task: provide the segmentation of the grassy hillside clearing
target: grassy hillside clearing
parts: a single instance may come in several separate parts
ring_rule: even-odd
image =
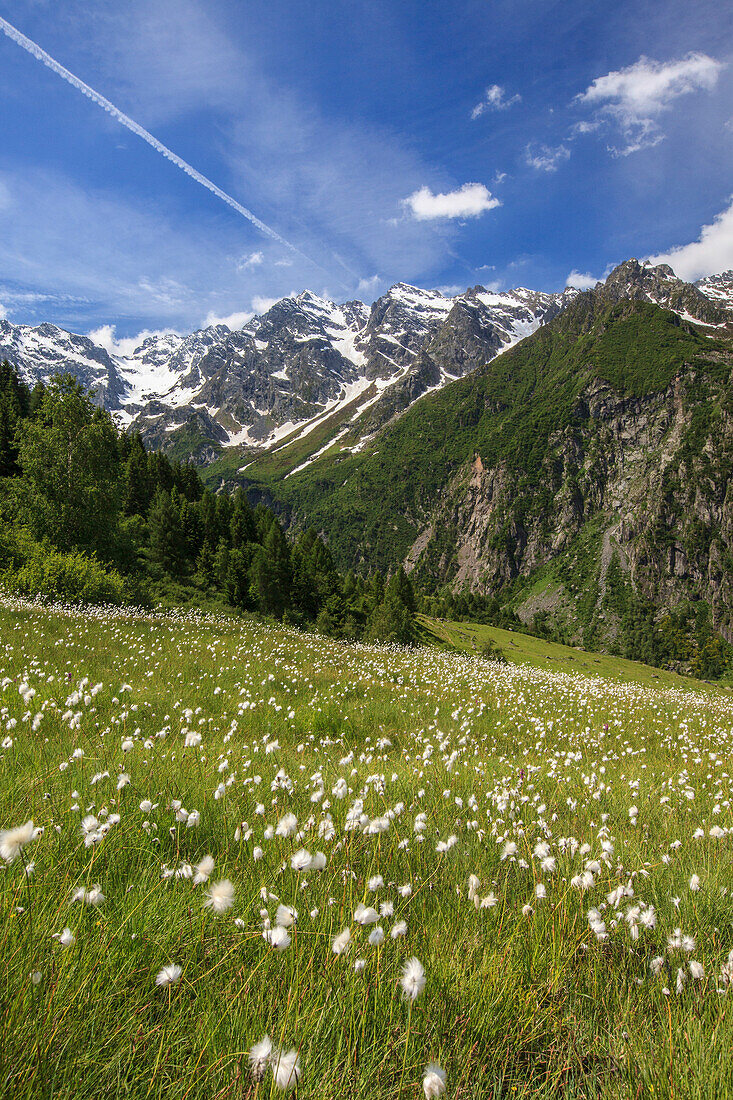
[[[447,622],[418,614],[417,619],[426,641],[433,641],[460,652],[478,655],[487,644],[492,645],[510,664],[602,678],[606,680],[637,684],[657,688],[670,688],[700,692],[733,693],[731,686],[718,683],[712,684],[666,670],[618,657],[595,653],[551,642],[535,636],[474,622]]]

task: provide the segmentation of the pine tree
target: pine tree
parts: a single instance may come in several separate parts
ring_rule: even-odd
[[[180,519],[180,513],[172,494],[162,489],[158,489],[151,507],[148,520],[151,559],[165,571],[175,576],[180,576],[184,566],[186,546]]]
[[[18,431],[18,459],[24,475],[15,489],[18,518],[40,539],[48,539],[61,551],[76,548],[97,552],[106,558],[111,555],[122,499],[122,483],[117,444],[117,431],[108,413],[96,407],[73,377],[66,375],[54,380],[47,388],[36,417],[22,420]]]

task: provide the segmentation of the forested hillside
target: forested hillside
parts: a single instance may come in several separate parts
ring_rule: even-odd
[[[273,512],[261,505],[252,510],[243,491],[215,495],[206,488],[192,465],[173,462],[164,453],[147,451],[139,435],[120,434],[107,412],[95,406],[78,382],[67,375],[30,391],[6,362],[0,366],[0,587],[26,595],[48,595],[74,600],[231,606],[303,625],[314,624],[323,632],[345,638],[375,637],[405,642],[412,640],[414,607],[409,581],[398,571],[387,586],[378,573],[367,577],[339,574],[327,547],[313,530],[304,531],[291,546]]]

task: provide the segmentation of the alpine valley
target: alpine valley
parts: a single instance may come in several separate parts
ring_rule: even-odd
[[[147,446],[194,461],[211,487],[242,485],[251,501],[267,502],[294,531],[313,526],[323,535],[340,567],[360,571],[405,569],[423,592],[479,597],[483,612],[576,645],[653,657],[661,621],[669,633],[733,641],[733,271],[686,284],[669,268],[631,259],[590,290],[543,293],[521,288],[497,294],[475,286],[456,298],[398,283],[370,307],[356,300],[337,305],[307,291],[282,300],[235,332],[219,324],[187,335],[150,335],[128,354],[46,323],[35,328],[0,321],[0,352],[30,385],[63,371],[75,375],[128,431],[139,432]]]

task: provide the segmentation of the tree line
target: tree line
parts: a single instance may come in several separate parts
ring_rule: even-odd
[[[226,605],[297,625],[310,626],[337,638],[391,641],[407,645],[415,640],[415,597],[406,574],[400,569],[387,580],[376,572],[367,577],[340,573],[327,546],[313,528],[290,540],[274,511],[260,504],[253,508],[242,490],[213,494],[192,465],[171,460],[162,452],[147,450],[139,434],[119,432],[112,418],[71,375],[61,375],[30,390],[8,362],[0,363],[0,584],[7,590],[58,597],[205,606]]]

